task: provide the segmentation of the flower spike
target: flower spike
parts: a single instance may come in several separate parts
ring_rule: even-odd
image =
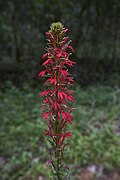
[[[72,61],[69,58],[69,57],[71,53],[67,53],[71,50],[72,54],[73,53],[75,52],[72,46],[70,46],[71,40],[70,42],[69,37],[66,36],[67,29],[59,22],[55,23],[52,23],[48,32],[46,32],[46,35],[48,39],[48,46],[46,50],[47,51],[42,57],[42,59],[46,59],[45,60],[42,65],[43,69],[38,75],[38,76],[43,77],[48,77],[45,82],[45,83],[48,87],[49,88],[39,94],[41,95],[40,96],[45,98],[43,106],[44,111],[42,115],[47,122],[48,126],[46,130],[44,135],[48,137],[48,141],[49,141],[52,147],[53,151],[52,157],[50,161],[53,167],[56,172],[56,176],[58,180],[62,180],[62,178],[65,178],[62,172],[64,168],[63,158],[63,150],[66,143],[65,143],[67,138],[69,138],[72,134],[71,132],[67,131],[68,124],[72,124],[72,118],[71,113],[70,102],[74,100],[73,93],[69,88],[69,87],[74,81],[69,73],[67,68],[68,66],[73,67],[76,63]]]

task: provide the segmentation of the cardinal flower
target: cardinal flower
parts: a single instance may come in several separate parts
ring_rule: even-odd
[[[44,91],[40,93],[41,97],[45,97],[44,103],[43,106],[44,111],[42,115],[48,123],[47,128],[45,131],[45,135],[50,143],[52,147],[52,151],[53,153],[50,161],[53,167],[56,172],[56,176],[58,180],[61,180],[63,177],[62,170],[64,166],[63,160],[64,148],[67,139],[72,135],[71,132],[67,131],[68,124],[72,124],[72,118],[71,113],[70,102],[74,101],[73,91],[70,90],[70,87],[74,81],[69,72],[68,71],[68,66],[73,67],[75,63],[71,60],[69,59],[70,55],[70,54],[75,52],[73,48],[70,44],[71,42],[67,36],[66,37],[66,32],[68,31],[60,22],[51,24],[50,29],[46,34],[48,40],[46,52],[42,57],[42,59],[44,59],[42,66],[44,69],[37,75],[41,77],[46,77],[48,78],[44,81],[47,87]],[[71,53],[68,52],[71,50]]]

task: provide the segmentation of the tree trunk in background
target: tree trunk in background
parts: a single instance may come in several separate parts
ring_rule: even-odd
[[[86,15],[87,17],[89,6],[90,8],[91,1],[87,0],[86,1],[85,3],[84,3],[82,8],[79,14],[78,20],[79,18],[80,20],[79,26],[80,25],[78,29],[77,30],[78,34],[77,32],[76,35],[74,42],[74,46],[75,50],[79,45],[79,42],[81,42],[80,39],[83,35],[83,29],[85,22],[86,24],[85,19]]]
[[[117,19],[117,2],[118,1],[114,0],[114,6],[113,4],[114,8],[113,16],[114,14],[113,21],[113,47],[112,54],[112,58],[114,62],[114,70],[117,71],[117,61],[116,52],[117,48],[116,50],[117,46],[116,48],[117,38],[117,22],[118,24]]]
[[[18,63],[20,63],[21,60],[20,55],[20,50],[19,43],[18,32],[17,27],[18,29],[17,24],[18,26],[17,21],[17,16],[16,3],[17,2],[13,1],[13,9],[12,18],[12,22],[13,36],[13,54],[14,60]]]

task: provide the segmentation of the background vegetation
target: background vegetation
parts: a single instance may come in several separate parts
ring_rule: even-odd
[[[73,135],[70,141],[70,145],[66,153],[66,160],[70,166],[71,172],[74,176],[80,173],[82,167],[93,164],[97,166],[102,166],[104,171],[114,169],[115,172],[120,166],[120,76],[120,20],[119,16],[120,4],[120,0],[108,0],[104,1],[94,0],[50,0],[16,0],[0,0],[0,20],[1,24],[0,33],[0,120],[0,179],[5,180],[29,180],[35,180],[39,176],[48,178],[50,174],[49,166],[47,165],[49,144],[46,143],[42,133],[46,126],[44,121],[40,116],[42,99],[39,98],[39,93],[43,88],[43,82],[36,76],[41,69],[42,62],[41,57],[44,52],[46,40],[45,33],[49,28],[49,26],[52,22],[61,21],[69,30],[68,34],[72,40],[72,45],[76,51],[76,54],[72,55],[71,59],[76,61],[76,66],[70,70],[76,82],[74,87],[75,95],[75,101],[73,105],[75,109],[73,112],[74,121],[72,126],[70,127]]]

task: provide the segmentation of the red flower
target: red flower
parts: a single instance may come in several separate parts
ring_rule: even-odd
[[[58,98],[61,98],[59,99],[63,100],[68,98],[67,94],[61,91],[59,91],[58,94]]]
[[[63,70],[61,70],[61,72],[62,76],[67,77],[65,76],[71,75],[67,72],[69,71]]]
[[[52,59],[48,59],[41,65],[44,66],[47,64],[52,63]]]
[[[72,123],[72,115],[71,117],[70,113],[66,112],[60,112],[62,113],[62,117],[65,121],[66,119],[71,125]]]
[[[45,53],[42,57],[43,60],[48,54],[49,53]]]
[[[63,139],[68,138],[73,134],[70,132],[68,132],[64,134],[60,134],[59,140],[58,141],[58,145],[62,145],[60,144],[65,140]]]
[[[64,136],[67,138],[68,138],[73,134],[71,132],[67,132]]]
[[[51,83],[55,85],[57,84],[57,80],[54,78],[50,78],[46,80],[46,83],[50,83],[51,85]]]
[[[47,120],[49,120],[49,112],[45,112],[42,114],[42,118],[43,117]]]
[[[41,71],[38,75],[39,76],[44,76],[46,72],[46,70]]]
[[[54,101],[50,107],[51,109],[58,110],[60,108],[60,104],[56,101]]]
[[[49,91],[46,90],[46,91],[41,92],[40,94],[41,96],[45,96],[48,95]]]
[[[49,130],[45,130],[45,135],[44,133],[45,136],[50,135],[51,135],[51,132]]]
[[[68,48],[72,50],[72,52],[76,52],[75,51],[72,46],[68,46]]]

